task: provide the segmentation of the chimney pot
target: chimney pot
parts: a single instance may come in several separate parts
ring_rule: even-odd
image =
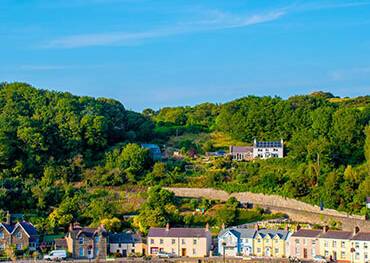
[[[207,231],[208,233],[209,229],[209,223],[207,222],[205,227],[205,231]]]
[[[356,226],[355,225],[353,234],[356,235],[360,230],[358,226]]]
[[[166,231],[169,231],[170,230],[170,226],[168,222],[166,225]]]
[[[255,230],[257,230],[258,232],[259,228],[259,225],[258,222],[255,226]]]
[[[323,228],[323,232],[326,233],[328,232],[329,228],[326,224]]]
[[[221,228],[224,229],[225,229],[225,224],[223,222]]]

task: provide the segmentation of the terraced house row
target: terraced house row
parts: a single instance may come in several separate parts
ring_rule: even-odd
[[[312,260],[316,256],[322,256],[329,260],[340,262],[345,262],[364,263],[370,261],[370,232],[362,231],[357,227],[352,231],[347,231],[329,230],[326,226],[323,230],[305,229],[297,229],[295,233],[284,230],[278,230],[258,229],[258,225],[256,229],[236,228],[229,228],[222,231],[218,237],[218,252],[227,256],[247,256],[270,257],[296,257],[301,259]]]

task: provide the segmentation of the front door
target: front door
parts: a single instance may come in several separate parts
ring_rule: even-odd
[[[304,248],[303,251],[303,257],[306,258],[307,258],[308,254],[307,252],[307,248]]]
[[[182,248],[181,252],[181,256],[185,257],[186,255],[186,248]]]
[[[265,251],[265,256],[266,256],[270,257],[271,255],[271,251],[269,247],[267,247]]]
[[[122,255],[123,257],[127,257],[127,250],[125,249],[122,250]]]

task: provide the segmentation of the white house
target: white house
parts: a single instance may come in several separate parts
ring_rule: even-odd
[[[364,262],[369,262],[370,260],[370,232],[359,232],[359,228],[355,228],[354,235],[351,240],[351,262],[357,263]]]
[[[275,158],[283,158],[284,154],[284,150],[283,139],[279,141],[261,142],[254,139],[253,150],[253,159],[259,158],[262,159],[266,159],[274,157]]]
[[[253,239],[256,233],[256,229],[236,228],[229,228],[221,231],[218,237],[218,250],[219,254],[231,257],[239,256],[240,255],[244,256],[248,256],[253,254]]]

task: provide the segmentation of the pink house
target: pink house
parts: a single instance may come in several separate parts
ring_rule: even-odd
[[[321,230],[303,229],[299,229],[299,230],[291,235],[289,242],[289,248],[290,256],[310,260],[317,255],[319,255],[319,242],[318,238],[319,236],[322,232]]]

